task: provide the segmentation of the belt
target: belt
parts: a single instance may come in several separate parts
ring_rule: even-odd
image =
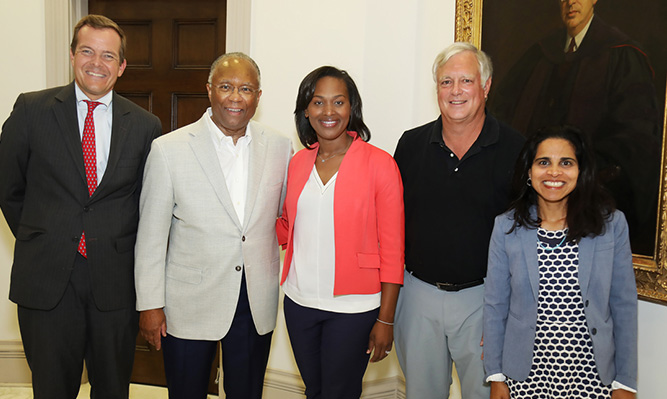
[[[424,282],[437,287],[438,289],[449,292],[457,292],[464,289],[473,287],[478,286],[484,284],[484,279],[478,279],[473,281],[462,283],[457,284],[444,282],[436,282],[424,279],[418,275],[413,272],[408,270],[409,273],[420,280]]]

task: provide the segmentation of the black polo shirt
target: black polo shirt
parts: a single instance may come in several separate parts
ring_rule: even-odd
[[[459,284],[481,279],[486,276],[488,247],[495,217],[508,208],[510,184],[516,160],[525,139],[519,133],[487,113],[482,131],[467,153],[460,160],[445,144],[442,137],[442,117],[432,122],[405,132],[399,141],[394,157],[400,169],[404,186],[406,251],[405,256],[406,268],[425,281]]]

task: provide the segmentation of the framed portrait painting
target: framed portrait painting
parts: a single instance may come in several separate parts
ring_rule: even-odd
[[[510,0],[502,2],[489,0],[456,0],[456,40],[472,42],[492,58],[494,69],[491,91],[487,107],[497,117],[526,135],[545,125],[568,124],[580,128],[588,137],[595,154],[600,178],[628,220],[638,292],[641,298],[667,304],[667,174],[665,158],[665,105],[667,76],[667,2],[656,0],[638,0],[628,7],[628,3],[618,0]]]

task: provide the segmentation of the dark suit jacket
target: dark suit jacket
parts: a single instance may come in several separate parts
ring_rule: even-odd
[[[23,307],[46,310],[54,308],[66,290],[82,230],[86,232],[87,252],[95,303],[101,311],[135,306],[133,261],[138,217],[138,202],[144,165],[152,140],[161,133],[161,125],[157,118],[121,96],[113,94],[112,136],[107,169],[94,194],[88,197],[82,149],[77,117],[74,83],[65,86],[20,95],[10,116],[4,124],[0,138],[0,207],[16,240],[9,298]]]

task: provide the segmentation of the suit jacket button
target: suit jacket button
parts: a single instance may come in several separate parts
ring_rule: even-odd
[[[242,236],[242,242],[245,242],[246,239],[245,236]]]
[[[235,269],[237,271],[241,271],[242,267],[241,269],[241,266],[236,266]]]
[[[73,238],[72,236],[72,241],[74,242],[78,242],[80,241],[80,237],[76,236],[74,236]]]
[[[83,208],[84,212],[87,212],[91,209],[87,206],[86,206]]]
[[[595,329],[594,327],[591,332],[593,334],[591,335],[596,335],[597,331],[596,327]]]
[[[588,307],[589,305],[589,300],[586,300],[585,303],[585,307]]]

